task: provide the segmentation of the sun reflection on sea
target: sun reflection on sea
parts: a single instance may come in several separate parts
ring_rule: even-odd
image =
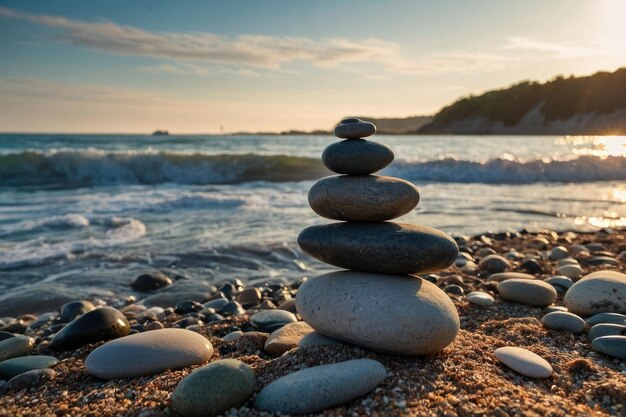
[[[576,155],[591,155],[600,157],[619,156],[626,156],[626,136],[595,136],[591,141],[589,137],[577,137],[579,138],[567,137],[563,138],[564,142],[583,147],[573,149],[573,153]]]

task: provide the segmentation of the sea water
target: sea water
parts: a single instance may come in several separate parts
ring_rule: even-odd
[[[309,225],[327,222],[314,214],[307,204],[307,192],[316,179],[330,174],[319,161],[323,148],[337,139],[331,136],[250,136],[30,135],[4,135],[0,136],[0,301],[45,287],[77,297],[128,292],[130,281],[145,268],[157,268],[193,278],[215,282],[236,277],[246,281],[289,281],[330,269],[303,254],[295,243],[298,232]],[[598,228],[626,226],[626,137],[499,136],[376,136],[376,140],[392,147],[397,159],[381,173],[415,182],[422,196],[419,206],[399,221],[431,225],[454,235],[539,228],[559,230],[594,230]]]

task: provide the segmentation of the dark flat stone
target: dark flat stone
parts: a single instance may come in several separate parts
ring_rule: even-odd
[[[326,167],[332,171],[341,174],[360,174],[362,175],[371,174],[384,168],[390,164],[394,159],[394,154],[391,148],[385,145],[375,142],[362,139],[352,139],[334,143],[325,148],[322,154],[322,160]]]
[[[401,179],[383,176],[363,175],[343,175],[324,178],[313,185],[308,194],[309,203],[313,210],[320,216],[336,220],[357,221],[382,221],[394,219],[408,213],[416,207],[420,198],[418,190],[409,182]]]
[[[67,350],[75,348],[100,341],[108,340],[128,335],[130,332],[130,326],[128,321],[124,315],[116,309],[105,307],[88,312],[77,319],[71,322],[59,331],[54,337],[50,344],[50,348],[56,350]]]
[[[351,119],[350,123],[343,123],[336,126],[334,132],[337,137],[345,139],[351,139],[362,138],[367,137],[373,135],[376,131],[375,125],[369,122],[365,121],[361,121],[353,122]]]
[[[359,271],[392,274],[403,274],[426,273],[446,268],[454,262],[458,253],[457,245],[451,237],[436,229],[425,226],[391,222],[371,223],[348,222],[314,226],[304,229],[298,237],[298,243],[305,252],[321,261],[338,267]]]

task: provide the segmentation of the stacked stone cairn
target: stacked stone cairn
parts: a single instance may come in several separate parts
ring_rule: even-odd
[[[297,310],[304,320],[319,333],[329,337],[384,353],[404,355],[420,355],[438,352],[453,341],[459,330],[460,324],[457,310],[447,295],[434,284],[418,276],[446,268],[454,262],[458,254],[458,248],[454,240],[443,232],[430,227],[389,221],[408,213],[417,206],[420,196],[415,186],[406,180],[373,174],[390,164],[394,158],[393,150],[384,145],[363,139],[374,134],[377,128],[371,123],[352,118],[343,120],[335,129],[335,135],[345,140],[329,145],[322,154],[322,159],[327,168],[340,175],[323,178],[312,187],[308,195],[310,206],[320,216],[340,222],[308,227],[299,234],[298,242],[303,251],[323,262],[346,270],[323,274],[308,280],[300,287],[296,300]]]

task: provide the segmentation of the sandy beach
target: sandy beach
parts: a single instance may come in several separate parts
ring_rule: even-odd
[[[192,328],[210,340],[216,350],[210,360],[234,358],[251,365],[257,379],[257,392],[277,378],[303,368],[358,358],[371,358],[380,361],[389,371],[383,384],[367,395],[318,414],[328,416],[356,415],[531,416],[624,415],[626,399],[626,362],[592,351],[586,333],[578,334],[563,330],[548,330],[540,322],[547,309],[503,301],[483,271],[454,266],[427,277],[442,288],[461,279],[465,294],[477,290],[489,292],[496,298],[494,305],[482,307],[468,302],[465,296],[450,295],[461,319],[461,331],[452,344],[437,354],[417,357],[384,355],[350,345],[294,348],[279,356],[269,354],[262,349],[268,334],[256,331],[247,320],[260,306],[250,307],[245,313]],[[104,381],[89,375],[84,368],[84,358],[102,343],[97,343],[61,353],[49,350],[49,337],[45,337],[47,325],[30,334],[37,342],[32,354],[56,355],[61,361],[52,367],[57,374],[52,380],[32,387],[5,391],[0,398],[0,416],[84,415],[89,416],[176,416],[169,397],[178,383],[197,366],[145,377]],[[460,245],[478,261],[477,252],[488,247],[501,254],[514,250],[527,255],[536,255],[540,271],[535,273],[536,279],[543,279],[556,274],[556,262],[547,258],[549,248],[556,245],[602,244],[602,253],[582,252],[576,255],[586,274],[598,270],[626,271],[624,256],[626,230],[613,229],[593,233],[491,234],[475,236]],[[525,377],[506,367],[495,358],[493,350],[503,346],[524,347],[547,360],[554,370],[552,376],[543,380]],[[252,399],[239,408],[231,410],[225,414],[247,416],[270,415],[255,409]],[[612,254],[618,261],[617,265],[586,266],[585,259]],[[184,316],[168,310],[170,314],[157,318],[166,327],[175,327]],[[223,342],[220,338],[235,330],[256,332],[234,342]],[[118,307],[127,314],[131,325],[147,324],[151,319],[138,324],[130,307]],[[294,286],[283,290],[278,300],[297,295]],[[538,237],[551,242],[545,250],[534,249]],[[272,307],[272,293],[263,296],[265,308]],[[512,270],[523,272],[519,263],[514,261]],[[26,325],[35,316],[21,316]],[[561,292],[554,305],[562,305]]]

